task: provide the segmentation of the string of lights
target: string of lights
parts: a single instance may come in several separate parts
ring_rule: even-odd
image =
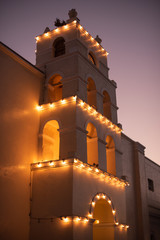
[[[40,111],[50,109],[50,110],[53,109],[53,111],[56,107],[68,104],[72,102],[75,102],[81,109],[85,111],[92,116],[97,120],[99,120],[101,124],[104,124],[110,128],[110,129],[118,134],[120,134],[122,131],[121,127],[120,129],[116,124],[114,124],[107,118],[100,113],[93,107],[89,105],[85,102],[80,99],[76,96],[72,96],[72,97],[67,98],[59,100],[59,101],[52,103],[45,104],[37,106],[36,107],[37,110]]]

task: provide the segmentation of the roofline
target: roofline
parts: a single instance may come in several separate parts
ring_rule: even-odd
[[[31,63],[16,52],[12,49],[6,45],[2,42],[0,40],[0,46],[2,50],[3,51],[8,55],[16,60],[23,65],[31,70],[31,68],[33,68],[32,70],[37,71],[41,74],[44,74],[44,72]],[[27,66],[28,64],[28,68]],[[7,51],[4,51],[5,50]],[[21,61],[18,61],[19,60]]]

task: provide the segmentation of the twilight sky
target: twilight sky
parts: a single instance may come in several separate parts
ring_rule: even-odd
[[[54,22],[57,17],[64,20],[68,19],[68,11],[73,8],[76,8],[81,25],[94,37],[98,34],[102,40],[102,46],[110,53],[108,57],[108,63],[110,70],[110,79],[116,81],[118,86],[117,90],[118,120],[122,125],[125,134],[134,140],[139,142],[146,147],[146,156],[160,165],[160,77],[160,0],[154,0],[87,0],[48,0],[42,1],[34,0],[30,1],[18,0],[1,0],[0,13],[0,25],[1,41],[33,64],[35,64],[35,36],[44,33],[45,26],[54,29]]]

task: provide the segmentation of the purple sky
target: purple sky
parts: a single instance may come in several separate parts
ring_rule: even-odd
[[[43,33],[46,26],[53,30],[56,17],[64,20],[68,19],[68,10],[75,8],[78,12],[78,17],[83,27],[94,37],[98,34],[102,39],[102,46],[109,52],[108,63],[110,70],[110,79],[114,79],[118,84],[117,92],[118,118],[123,127],[124,133],[134,140],[138,141],[146,147],[146,156],[160,165],[160,162],[160,90],[160,0],[101,0],[97,1],[93,0],[85,0],[75,1],[64,0],[52,1],[54,0],[39,1],[35,0],[31,1],[15,0],[1,0],[0,15],[0,25],[1,41],[32,63],[35,64],[35,56],[34,52],[35,48],[35,36]]]

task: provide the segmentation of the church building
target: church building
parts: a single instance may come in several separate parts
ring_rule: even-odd
[[[98,35],[94,39],[80,23],[76,10],[72,8],[69,12],[69,20],[61,22],[58,18],[55,23],[55,29],[50,30],[47,26],[43,34],[36,37],[36,66],[33,65],[4,44],[0,42],[0,50],[1,86],[0,90],[1,106],[1,116],[0,121],[1,131],[0,187],[0,240],[7,240],[132,240],[160,240],[160,166],[149,159],[145,156],[145,147],[140,143],[133,140],[123,132],[122,126],[118,121],[118,109],[116,95],[117,84],[114,80],[110,80],[107,58],[108,52],[102,47],[102,41]]]

